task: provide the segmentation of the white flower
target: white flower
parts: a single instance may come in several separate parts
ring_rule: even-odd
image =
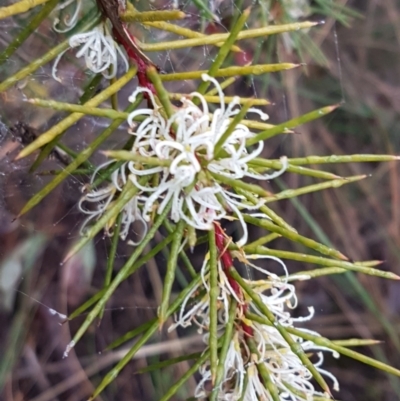
[[[74,28],[77,22],[79,15],[79,13],[82,7],[82,0],[67,0],[62,2],[55,7],[55,11],[59,13],[64,9],[73,3],[76,2],[75,10],[71,18],[68,14],[62,21],[66,28],[59,28],[58,25],[60,22],[60,18],[58,17],[55,18],[53,24],[53,28],[56,32],[63,33],[68,31]]]
[[[261,141],[253,151],[247,151],[246,140],[255,136],[245,125],[239,123],[222,145],[222,156],[215,155],[215,147],[226,131],[232,118],[240,111],[238,97],[226,106],[221,87],[215,79],[203,74],[202,79],[211,82],[216,86],[220,100],[219,106],[211,117],[205,97],[195,92],[189,96],[200,100],[201,108],[188,99],[182,99],[182,104],[168,120],[160,111],[152,93],[146,88],[138,88],[129,99],[132,103],[140,92],[146,92],[153,107],[134,111],[128,116],[128,122],[131,127],[130,131],[135,137],[132,153],[149,157],[156,157],[169,163],[168,167],[143,167],[143,163],[138,165],[134,162],[127,163],[132,176],[132,180],[146,199],[143,209],[143,217],[149,221],[149,215],[158,202],[157,213],[161,213],[170,201],[172,201],[171,218],[175,223],[182,219],[196,229],[209,230],[214,222],[234,215],[239,219],[244,233],[238,244],[243,246],[247,241],[247,228],[241,212],[242,209],[257,209],[263,203],[262,199],[257,205],[250,204],[243,195],[239,195],[219,184],[209,173],[218,173],[233,179],[242,179],[247,177],[265,180],[275,178],[287,169],[287,158],[282,159],[283,165],[282,169],[270,175],[258,173],[249,168],[248,163],[260,154],[264,145]],[[151,176],[155,174],[159,176],[156,186],[150,182],[146,187],[138,183],[137,176]],[[263,120],[269,117],[257,109],[251,108],[249,112],[258,113]],[[145,118],[137,127],[134,121],[139,117]]]
[[[326,396],[321,392],[316,390],[312,382],[313,378],[311,373],[289,346],[275,326],[265,325],[255,322],[250,322],[246,320],[246,324],[250,325],[254,333],[252,340],[256,343],[259,355],[252,355],[250,362],[246,364],[247,386],[244,391],[244,400],[252,401],[258,399],[272,400],[270,393],[261,380],[258,370],[258,365],[263,365],[267,372],[271,381],[278,391],[280,400],[301,401],[312,400],[317,396]],[[319,372],[332,380],[334,390],[338,391],[339,387],[337,379],[329,372],[321,368],[323,361],[322,351],[327,351],[332,352],[335,357],[339,356],[337,353],[327,348],[318,346],[310,341],[305,341],[301,338],[296,336],[292,336],[293,340],[299,344],[304,351],[315,351],[319,361],[312,363]],[[231,388],[238,387],[238,383],[231,382]],[[242,347],[242,354],[248,355],[248,351]],[[309,332],[315,335],[319,335],[317,333]]]
[[[247,369],[247,376],[248,380],[244,396],[244,401],[251,401],[258,400],[269,401],[273,401],[272,397],[269,391],[265,387],[263,383],[261,383],[259,375],[256,366],[252,363]]]
[[[125,65],[126,72],[129,67],[129,65],[126,57],[112,37],[106,22],[103,22],[92,30],[91,31],[74,35],[69,40],[70,49],[81,46],[80,50],[76,54],[76,58],[84,57],[86,67],[94,73],[102,73],[106,79],[110,79],[116,76],[118,64],[118,54],[120,55]],[[57,66],[64,53],[63,51],[56,59],[53,65],[52,72],[53,78],[60,82],[60,79],[56,76]]]
[[[312,383],[312,374],[293,351],[277,329],[275,325],[266,325],[251,321],[251,326],[254,332],[254,338],[259,354],[256,364],[264,364],[270,375],[272,381],[278,390],[282,400],[312,400],[314,396],[324,396],[321,392],[316,391]],[[284,271],[283,279],[265,269],[247,262],[247,264],[266,275],[268,280],[246,281],[259,296],[261,300],[282,326],[293,327],[296,322],[303,322],[311,319],[314,314],[314,308],[309,306],[309,315],[293,318],[289,310],[297,307],[297,297],[295,291],[295,287],[287,282],[288,272],[284,263],[278,258],[260,255],[251,255],[255,259],[263,258],[273,260],[279,263]],[[333,380],[333,389],[338,390],[338,382],[332,374],[321,368],[323,361],[322,351],[332,352],[335,357],[340,356],[328,348],[319,346],[310,341],[305,341],[301,338],[292,335],[293,340],[302,346],[303,351],[317,351],[318,360],[314,365],[319,372]],[[253,369],[249,366],[249,383],[253,385],[245,391],[249,398],[255,394],[261,397],[265,395],[262,384],[259,380],[258,375],[253,374]],[[254,303],[250,302],[248,306],[258,314],[263,315]],[[310,332],[314,335],[318,333]]]
[[[202,280],[186,297],[183,301],[175,323],[169,327],[169,332],[177,328],[175,327],[187,327],[195,323],[199,328],[200,334],[204,330],[208,330],[209,324],[209,319],[210,299],[209,295],[210,287],[210,278],[208,262],[209,254],[207,254],[201,269],[201,274]],[[227,323],[230,299],[234,297],[240,306],[244,303],[239,294],[238,295],[232,287],[220,261],[217,262],[218,272],[219,293],[218,297],[219,305],[219,322],[223,326]],[[188,310],[187,305],[195,299],[194,305]]]
[[[128,179],[126,175],[126,163],[111,174],[111,182],[105,186],[99,189],[92,188],[85,193],[78,203],[78,207],[80,211],[88,216],[81,227],[81,235],[83,235],[86,227],[91,220],[100,218],[108,209],[111,205],[117,194],[121,192]],[[135,196],[122,208],[120,239],[125,240],[130,232],[131,224],[136,221],[142,223],[142,232],[138,241],[140,241],[147,234],[147,224],[143,218],[139,205],[142,201],[141,196]],[[92,186],[99,172],[106,167],[115,162],[109,161],[99,166],[94,172],[90,181],[89,188]],[[112,235],[112,227],[107,227],[106,232],[109,236]],[[94,207],[85,208],[86,204],[94,204]],[[130,241],[130,244],[137,245],[136,242]]]
[[[242,356],[242,351],[238,334],[236,332],[229,346],[224,366],[223,376],[219,387],[215,387],[211,392],[217,392],[217,400],[222,401],[237,401],[242,397],[246,373],[245,362]],[[205,389],[206,383],[211,382],[211,374],[209,362],[206,362],[199,370],[201,377],[201,379],[196,387],[194,394],[194,398],[205,398],[210,392]]]
[[[314,388],[312,374],[282,336],[275,324],[270,325],[248,320],[243,314],[244,310],[253,310],[261,315],[258,307],[233,286],[221,263],[218,261],[218,285],[219,289],[218,304],[218,333],[223,334],[228,315],[229,305],[234,297],[238,303],[234,325],[234,333],[227,352],[221,383],[211,391],[217,392],[217,401],[237,401],[241,399],[249,401],[260,400],[273,400],[271,395],[260,375],[259,368],[262,364],[266,370],[282,401],[312,401],[314,397],[326,395]],[[285,327],[293,327],[295,323],[311,319],[315,310],[310,306],[308,316],[292,318],[290,311],[298,305],[294,286],[288,283],[288,272],[284,263],[278,258],[259,255],[251,255],[256,259],[262,258],[272,260],[280,264],[284,273],[282,278],[266,269],[250,263],[247,259],[251,257],[244,255],[243,262],[267,276],[264,280],[246,280],[280,324]],[[194,323],[198,326],[200,332],[206,332],[203,338],[208,345],[209,340],[208,330],[210,321],[210,276],[208,266],[208,255],[205,259],[201,271],[201,281],[184,300],[175,323],[168,330],[172,330],[179,326],[186,327]],[[313,364],[317,371],[332,381],[334,391],[339,389],[338,381],[331,373],[323,369],[323,352],[331,352],[334,357],[339,357],[337,353],[326,347],[320,346],[311,341],[305,341],[300,336],[291,335],[292,339],[306,352],[313,354],[312,359],[318,358]],[[195,391],[195,398],[204,398],[209,396],[208,384],[212,380],[209,360],[199,370],[201,377]],[[257,354],[251,355],[246,343],[249,333],[257,348]],[[318,334],[305,329],[300,329],[317,336]],[[194,302],[191,307],[187,308],[189,302]]]
[[[242,354],[241,342],[238,333],[236,332],[233,337],[228,350],[227,355],[224,366],[224,373],[221,385],[222,389],[224,387],[225,383],[233,381],[235,385],[230,393],[230,399],[238,399],[242,396],[243,391],[245,376],[245,363],[248,362],[244,360]]]

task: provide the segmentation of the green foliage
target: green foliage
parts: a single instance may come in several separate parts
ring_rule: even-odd
[[[152,43],[137,42],[137,63],[98,94],[93,91],[100,81],[100,74],[95,75],[81,97],[80,104],[62,103],[49,99],[27,99],[33,105],[71,113],[24,148],[18,155],[19,160],[39,152],[30,170],[35,171],[56,146],[61,145],[71,157],[71,162],[25,204],[19,215],[24,215],[38,204],[68,177],[83,167],[93,174],[86,196],[95,198],[99,187],[110,197],[106,205],[100,195],[99,213],[89,215],[87,222],[91,222],[81,237],[68,252],[64,262],[68,260],[103,231],[113,237],[103,287],[68,317],[73,319],[84,312],[88,312],[67,348],[65,356],[81,339],[98,318],[103,316],[106,304],[122,284],[143,265],[163,252],[168,255],[157,319],[151,319],[111,343],[108,348],[112,349],[132,339],[138,338],[124,356],[102,379],[90,399],[100,395],[147,342],[168,323],[172,315],[201,302],[208,302],[209,319],[198,325],[208,333],[206,349],[191,365],[185,374],[161,397],[162,401],[170,400],[199,369],[210,370],[210,380],[215,389],[209,394],[211,400],[218,400],[218,392],[227,384],[225,364],[231,344],[238,340],[243,354],[249,350],[251,357],[244,367],[246,384],[240,396],[250,387],[254,371],[274,401],[279,401],[286,390],[303,400],[308,394],[289,383],[280,383],[258,358],[266,359],[256,340],[256,324],[275,328],[287,347],[283,353],[292,352],[312,376],[324,393],[312,393],[313,399],[328,399],[330,388],[309,353],[300,346],[305,340],[400,377],[400,370],[351,350],[352,346],[372,344],[373,341],[344,340],[338,343],[282,323],[279,316],[265,303],[258,289],[259,281],[269,290],[277,283],[345,273],[350,271],[398,281],[398,275],[377,268],[379,261],[355,262],[335,248],[297,198],[301,195],[339,187],[367,178],[364,174],[344,176],[314,166],[343,163],[397,161],[399,156],[370,155],[283,157],[278,160],[252,156],[246,165],[247,180],[234,178],[208,168],[213,163],[221,165],[231,157],[229,145],[235,153],[241,145],[231,142],[233,134],[240,126],[257,130],[244,140],[243,146],[251,156],[255,148],[279,135],[293,133],[293,129],[334,112],[338,105],[329,105],[277,124],[266,124],[250,117],[255,100],[242,97],[236,101],[244,106],[234,115],[229,115],[228,124],[209,157],[206,146],[194,153],[199,167],[194,181],[169,197],[162,191],[145,212],[148,203],[139,205],[142,222],[149,227],[122,267],[113,275],[118,242],[122,237],[132,201],[150,191],[157,193],[166,182],[160,178],[162,171],[173,176],[172,169],[184,160],[184,167],[191,163],[188,158],[179,161],[176,153],[168,159],[133,151],[132,138],[127,139],[125,147],[104,152],[113,162],[99,171],[88,161],[128,118],[132,131],[146,119],[146,106],[142,106],[142,94],[146,97],[148,107],[156,120],[170,124],[162,135],[177,146],[180,131],[187,130],[176,116],[188,105],[208,119],[208,111],[196,107],[217,94],[219,101],[227,100],[219,86],[207,92],[214,77],[251,76],[295,69],[301,65],[292,63],[232,65],[231,53],[241,51],[239,40],[255,40],[267,36],[292,34],[290,42],[301,56],[305,42],[313,57],[321,61],[319,45],[309,46],[308,30],[319,24],[307,21],[295,22],[289,1],[280,1],[245,10],[234,21],[230,33],[201,34],[164,21],[181,17],[180,12],[152,11],[151,15],[128,8],[121,20],[180,34],[186,38]],[[216,57],[206,70],[185,71],[171,74],[159,74],[156,67],[142,57],[141,53],[188,49],[207,45],[216,46]],[[244,264],[254,267],[250,260],[264,258],[275,260],[287,259],[318,265],[316,269],[277,278],[268,272],[268,277],[258,281],[243,277],[233,264]],[[207,230],[192,224],[196,214],[187,199],[197,186],[222,188],[216,197],[222,209],[229,212],[222,219],[217,218]],[[103,131],[77,155],[61,143],[64,132],[88,114],[112,120]],[[63,53],[70,47],[70,41],[66,40],[1,82],[0,91],[4,92],[13,85]],[[317,240],[300,234],[272,208],[276,202],[289,199],[314,231]],[[346,25],[351,17],[360,17],[356,12],[327,0],[318,0],[314,6],[300,10],[306,18],[311,12],[331,17]],[[48,1],[0,57],[7,58],[33,33],[55,6],[54,1]],[[285,172],[296,177],[309,177],[313,183],[290,190],[278,182],[281,190],[271,192],[256,179],[263,174],[272,179]],[[135,77],[145,82],[150,90],[141,92],[123,112],[118,110],[114,96]],[[239,221],[244,229],[257,228],[263,234],[253,242],[234,242],[221,228],[227,220]],[[164,86],[166,82],[202,78],[198,92],[186,106],[181,93],[176,93]],[[269,7],[279,7],[275,24],[253,29],[243,28],[251,19],[251,12],[262,14]],[[88,31],[100,22],[96,10],[90,10],[74,29],[74,33]],[[174,298],[180,264],[185,265],[193,280]],[[299,251],[278,250],[264,246],[277,237],[283,237],[299,247]],[[199,0],[193,2],[204,19],[215,21],[219,19],[207,3]],[[378,309],[359,282],[349,275],[362,300],[378,315]],[[0,8],[0,18],[27,11],[26,0],[13,6]],[[189,355],[157,363],[141,372],[152,371],[195,358]],[[204,261],[202,270],[195,269],[187,252],[187,246]],[[208,252],[204,252],[200,231],[207,231]],[[396,336],[385,319],[380,322],[393,340]],[[240,212],[243,207],[256,209],[262,217]],[[180,211],[186,218],[175,219],[173,210],[180,201]],[[223,298],[224,279],[234,291]],[[146,250],[156,238],[161,239],[150,251]],[[227,316],[221,331],[221,316]],[[226,107],[234,108],[235,98]],[[186,143],[178,151],[187,152]],[[233,200],[241,199],[239,207]],[[143,151],[152,147],[147,143]],[[227,299],[228,305],[220,305]]]

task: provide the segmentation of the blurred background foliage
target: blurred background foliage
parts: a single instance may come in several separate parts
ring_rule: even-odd
[[[85,73],[73,57],[66,55],[59,67],[62,84],[53,81],[49,64],[0,95],[0,325],[0,372],[1,397],[5,400],[85,400],[106,370],[120,358],[121,351],[103,353],[105,346],[127,331],[155,316],[162,286],[165,259],[158,257],[120,287],[109,304],[101,322],[88,333],[66,360],[61,359],[65,346],[80,323],[80,317],[65,325],[61,316],[48,308],[66,315],[102,286],[110,241],[101,237],[62,266],[60,261],[77,238],[82,218],[76,208],[81,186],[89,180],[86,175],[73,176],[26,216],[13,220],[27,200],[49,180],[49,173],[64,166],[55,153],[50,156],[35,174],[28,172],[33,159],[13,162],[13,158],[24,144],[66,115],[49,109],[39,109],[24,102],[25,97],[53,98],[63,101],[76,101],[92,77]],[[329,104],[341,103],[341,107],[328,117],[299,128],[295,133],[270,141],[265,157],[368,153],[400,154],[400,4],[395,0],[318,0],[306,3],[297,14],[289,13],[290,1],[256,1],[248,25],[254,27],[300,19],[324,20],[325,24],[309,31],[239,42],[245,53],[232,53],[229,63],[242,65],[251,60],[255,63],[282,62],[305,63],[300,69],[237,80],[226,93],[265,98],[273,103],[265,108],[274,124]],[[365,163],[326,166],[339,175],[372,174],[368,179],[340,188],[315,193],[279,203],[275,210],[302,234],[333,246],[355,260],[383,260],[385,269],[400,274],[400,211],[399,166],[395,163]],[[381,345],[361,350],[397,367],[400,367],[400,283],[349,273],[335,279],[324,277],[298,284],[301,315],[311,303],[316,306],[316,317],[306,325],[333,339],[358,337],[382,340]],[[108,400],[156,400],[188,367],[188,362],[139,376],[135,372],[165,358],[202,349],[201,338],[195,334],[182,340],[177,333],[163,333],[148,345],[99,399]],[[329,362],[329,369],[342,383],[337,400],[400,400],[400,381],[372,368],[343,357]],[[179,5],[189,16],[181,25],[211,33],[227,31],[235,16],[249,2],[233,0],[181,1]],[[51,30],[52,20],[47,17],[12,57],[0,58],[0,77],[1,81],[63,40],[64,36]],[[150,55],[165,72],[208,68],[216,49],[200,48]],[[100,118],[86,117],[68,131],[63,141],[76,151],[82,150],[107,123]],[[0,21],[0,53],[7,47],[38,11],[32,11]],[[155,42],[167,34],[132,24],[132,32],[143,41]],[[312,182],[303,176],[284,176],[281,180],[267,185],[294,188]],[[121,266],[132,247],[119,243],[116,264]],[[278,249],[299,251],[294,244],[278,238],[270,245]],[[119,93],[120,106],[124,108],[128,96],[136,85],[135,81]],[[104,146],[108,148],[121,144],[126,127],[122,126],[120,132]],[[173,85],[176,92],[188,92],[196,88],[190,81]],[[158,0],[151,3],[151,9],[170,8],[173,2]],[[175,399],[188,399],[195,385],[192,379],[185,392]],[[138,10],[149,10],[149,3],[143,0],[133,2]],[[299,263],[289,262],[290,272],[308,269]],[[104,160],[100,154],[90,160],[96,164]],[[250,238],[255,239],[260,233],[253,231]],[[106,86],[102,80],[95,90]]]

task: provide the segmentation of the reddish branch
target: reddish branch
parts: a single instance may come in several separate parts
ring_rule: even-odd
[[[216,245],[219,252],[219,256],[225,273],[228,279],[230,285],[235,292],[239,299],[244,299],[242,290],[240,286],[231,276],[229,271],[233,266],[233,260],[231,255],[226,245],[225,240],[225,234],[220,225],[215,223],[214,224]],[[242,329],[248,336],[252,337],[254,333],[252,327],[249,326],[242,322]],[[240,306],[244,314],[249,306],[245,304]]]
[[[150,66],[157,68],[154,64],[139,48],[133,35],[129,31],[127,26],[120,18],[120,14],[125,11],[125,5],[123,1],[117,0],[97,0],[97,4],[104,18],[108,18],[112,25],[112,30],[114,38],[118,44],[120,44],[125,50],[130,60],[131,60],[136,64],[138,69],[137,74],[139,85],[148,89],[155,93],[155,90],[152,84],[147,77],[146,72],[147,68]]]

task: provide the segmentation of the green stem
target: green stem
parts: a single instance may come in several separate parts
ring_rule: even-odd
[[[171,250],[167,264],[167,268],[166,273],[164,280],[164,288],[163,288],[161,304],[159,308],[159,312],[158,314],[160,327],[165,321],[168,307],[172,289],[173,284],[175,280],[175,274],[177,267],[177,262],[180,246],[181,248],[182,242],[183,234],[186,223],[184,220],[180,220],[173,235]]]

